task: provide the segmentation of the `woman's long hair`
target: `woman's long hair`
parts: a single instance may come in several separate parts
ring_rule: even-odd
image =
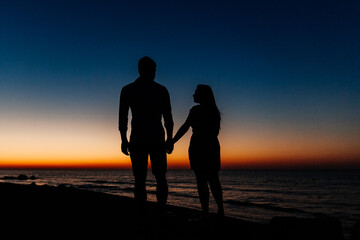
[[[215,98],[212,90],[210,86],[209,85],[199,84],[197,87],[197,93],[199,96],[200,104],[210,109],[213,114],[214,114],[214,119],[219,125],[219,130],[220,128],[221,114],[216,104]]]

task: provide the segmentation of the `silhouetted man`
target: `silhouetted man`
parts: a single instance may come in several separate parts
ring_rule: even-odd
[[[155,176],[157,183],[156,191],[157,201],[160,207],[165,207],[168,193],[168,188],[166,179],[167,165],[167,157],[166,153],[171,153],[173,149],[172,139],[173,135],[173,123],[169,93],[165,87],[155,82],[156,63],[151,58],[146,56],[139,60],[138,65],[139,77],[133,82],[123,87],[120,97],[119,118],[119,129],[122,141],[121,148],[122,152],[126,155],[130,155],[135,183],[134,195],[137,202],[143,206],[147,198],[145,183],[147,174],[148,156],[150,156],[152,172]],[[130,144],[127,137],[128,113],[130,107],[132,113]],[[167,140],[165,143],[165,133],[162,122],[162,116],[164,119],[164,125],[166,130]]]

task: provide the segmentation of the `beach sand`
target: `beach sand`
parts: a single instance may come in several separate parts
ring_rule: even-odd
[[[155,203],[149,202],[145,213],[137,208],[133,198],[118,196],[66,187],[20,185],[8,183],[0,183],[1,209],[1,235],[8,234],[16,239],[20,237],[33,238],[75,238],[126,239],[231,239],[240,235],[242,239],[260,239],[263,233],[262,229],[267,226],[261,224],[247,222],[237,219],[226,217],[220,220],[213,214],[206,220],[201,220],[201,211],[173,206],[167,206],[167,213],[159,212]]]
[[[165,213],[158,210],[156,203],[148,202],[145,212],[138,209],[133,198],[83,190],[61,186],[57,187],[49,186],[21,185],[9,183],[0,183],[1,235],[17,239],[27,238],[54,239],[84,239],[88,238],[111,239],[184,239],[188,240],[196,239],[302,239],[298,233],[289,231],[291,227],[303,234],[305,229],[287,225],[289,221],[278,219],[274,225],[249,222],[238,219],[227,217],[220,219],[214,214],[205,220],[201,218],[201,212],[197,210],[168,205]],[[321,235],[317,236],[307,234],[307,239],[322,239]],[[331,232],[331,239],[342,239],[341,236],[337,237]],[[286,225],[286,229],[281,228]]]

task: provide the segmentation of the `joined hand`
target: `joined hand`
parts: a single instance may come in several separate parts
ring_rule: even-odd
[[[172,153],[174,148],[174,144],[172,140],[171,138],[171,140],[167,140],[165,143],[165,148],[167,153],[170,154]]]

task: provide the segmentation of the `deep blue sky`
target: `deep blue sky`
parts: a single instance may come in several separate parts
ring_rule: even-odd
[[[302,133],[301,139],[320,135],[333,137],[341,142],[345,139],[360,144],[360,2],[355,0],[297,1],[136,1],[55,1],[49,0],[35,1],[0,0],[0,116],[8,116],[1,123],[20,117],[25,121],[52,116],[72,118],[75,122],[80,115],[99,118],[116,129],[117,119],[118,97],[122,86],[137,78],[137,60],[144,55],[151,56],[158,64],[157,81],[167,87],[171,95],[176,126],[180,125],[185,119],[189,109],[193,105],[192,96],[197,84],[204,83],[212,86],[220,109],[223,115],[223,141],[246,141],[246,134],[260,138],[263,130],[265,139],[274,134],[284,135],[279,141],[286,143],[289,134]]]

